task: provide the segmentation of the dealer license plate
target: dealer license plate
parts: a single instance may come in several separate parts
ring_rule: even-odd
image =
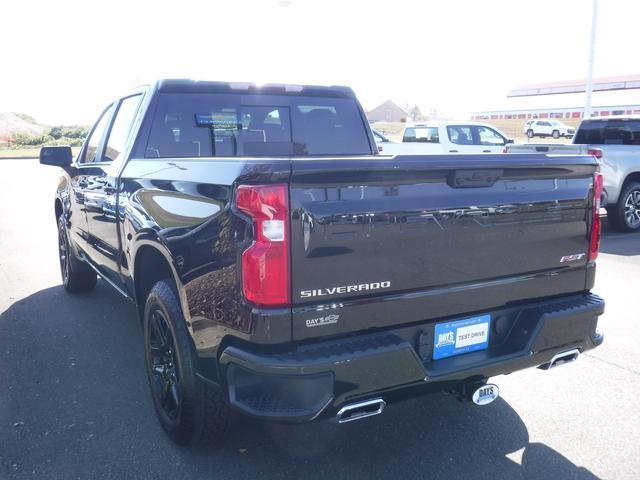
[[[437,360],[475,351],[487,349],[488,345],[490,330],[491,317],[489,314],[448,322],[439,323],[435,325],[433,359]]]

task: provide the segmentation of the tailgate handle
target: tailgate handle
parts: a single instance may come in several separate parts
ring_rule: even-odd
[[[535,149],[536,152],[547,152],[549,151],[549,147],[547,146],[536,146]]]
[[[452,172],[448,177],[448,184],[453,188],[472,188],[491,187],[503,174],[503,170],[499,169],[484,169],[482,170],[457,170]]]

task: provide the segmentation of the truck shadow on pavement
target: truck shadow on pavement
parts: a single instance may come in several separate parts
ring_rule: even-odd
[[[141,333],[134,307],[100,281],[95,291],[87,295],[70,296],[59,286],[42,290],[12,304],[0,318],[0,478],[159,478],[258,479],[279,478],[318,478],[353,479],[392,478],[593,479],[597,477],[542,443],[530,443],[527,429],[517,413],[502,398],[483,409],[442,394],[392,405],[380,416],[344,425],[322,422],[301,426],[279,425],[239,418],[230,436],[218,447],[178,448],[165,437],[155,418],[145,375]]]

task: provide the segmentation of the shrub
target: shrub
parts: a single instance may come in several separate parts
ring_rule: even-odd
[[[56,139],[64,137],[69,138],[79,139],[83,139],[87,136],[88,132],[88,127],[84,126],[79,126],[76,125],[72,126],[55,126],[50,129],[49,135]]]
[[[59,145],[80,146],[88,133],[88,127],[82,126],[53,126],[47,134],[39,135],[32,135],[21,133],[17,133],[12,135],[13,142],[16,147],[29,146],[29,147],[45,145]]]
[[[20,146],[37,146],[42,145],[49,142],[53,140],[52,136],[46,135],[32,135],[20,133],[12,134],[12,139],[15,145]]]

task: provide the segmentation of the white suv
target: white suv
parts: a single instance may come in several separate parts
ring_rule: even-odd
[[[575,133],[575,129],[562,123],[562,122],[551,120],[530,120],[524,125],[523,132],[526,134],[528,138],[532,138],[536,136],[544,137],[551,136],[556,139],[561,137],[572,138]]]

